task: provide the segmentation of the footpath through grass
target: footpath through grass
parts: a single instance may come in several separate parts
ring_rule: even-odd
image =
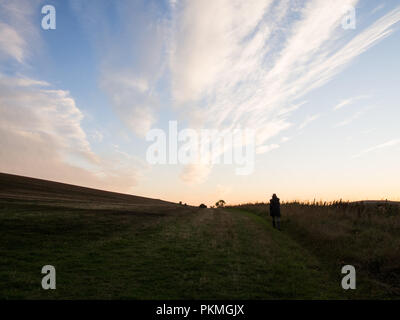
[[[342,277],[340,270],[345,265],[351,265],[355,267],[357,274],[357,289],[351,292],[352,298],[380,299],[398,299],[400,295],[399,287],[400,247],[399,229],[400,225],[400,212],[386,203],[377,205],[372,204],[366,205],[358,203],[354,204],[338,202],[330,204],[312,203],[286,203],[281,206],[283,231],[288,236],[318,258],[323,269],[330,273],[339,283]],[[256,215],[271,224],[267,205],[262,203],[240,205],[236,208]]]
[[[354,297],[354,293],[344,291],[340,285],[340,277],[332,277],[331,273],[325,271],[318,259],[283,232],[273,230],[266,220],[251,213],[236,210],[183,208],[172,211],[143,213],[124,211],[90,210],[9,203],[0,207],[0,276],[1,280],[0,299],[224,299],[345,299]],[[41,287],[41,267],[46,264],[55,265],[57,273],[57,289],[44,291]]]

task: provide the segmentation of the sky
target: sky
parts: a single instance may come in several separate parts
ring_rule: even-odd
[[[400,200],[400,58],[400,5],[399,1],[345,0],[254,0],[250,1],[224,0],[205,1],[163,0],[108,1],[96,0],[43,1],[35,0],[0,1],[0,172],[4,172],[196,205],[203,203],[210,205],[223,198],[229,204],[268,200],[273,192],[283,200],[336,200],[385,199]],[[218,141],[216,134],[237,132],[242,139],[205,152],[205,159],[185,148],[204,132],[213,132],[208,141]],[[47,18],[50,11],[41,12],[46,4],[55,8],[55,29],[42,28],[42,20]],[[171,127],[175,125],[178,136],[176,140]],[[233,156],[230,162],[223,157],[228,154]],[[219,163],[203,160],[220,159]],[[239,170],[248,165],[249,170]]]

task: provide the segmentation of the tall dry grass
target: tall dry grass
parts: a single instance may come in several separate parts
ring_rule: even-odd
[[[317,254],[333,268],[337,269],[338,265],[353,264],[357,270],[367,275],[379,285],[393,293],[400,294],[400,204],[382,201],[378,202],[360,202],[354,203],[338,201],[330,202],[296,202],[281,203],[282,222],[283,230],[291,236]],[[234,207],[252,212],[262,217],[269,218],[269,206],[265,203],[250,203]]]

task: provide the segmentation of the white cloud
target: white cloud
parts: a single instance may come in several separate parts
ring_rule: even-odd
[[[39,0],[21,0],[17,1],[0,1],[0,60],[13,60],[20,64],[26,63],[27,58],[32,56],[35,51],[40,50],[41,46],[41,42],[38,31],[40,30],[38,26],[34,24],[34,15],[39,6],[40,2]]]
[[[349,39],[349,32],[343,29],[341,23],[344,16],[344,7],[356,6],[358,0],[349,0],[341,1],[341,5],[325,0],[315,0],[307,2],[237,1],[216,0],[211,3],[200,1],[181,1],[179,7],[174,11],[173,32],[170,54],[173,94],[175,105],[180,106],[193,126],[202,126],[208,128],[234,128],[238,127],[255,129],[257,133],[257,146],[262,146],[270,139],[292,125],[289,120],[291,112],[281,112],[289,105],[295,105],[311,91],[325,84],[362,53],[392,33],[394,25],[400,21],[400,7],[393,10],[364,30],[359,30],[357,35]],[[216,14],[224,11],[223,15]]]
[[[299,128],[300,130],[304,128],[312,122],[316,120],[320,117],[320,114],[314,114],[316,115],[308,116],[299,126]]]
[[[46,137],[64,148],[64,150],[72,150],[85,157],[85,159],[92,162],[96,162],[96,158],[90,150],[89,144],[86,140],[86,136],[80,125],[83,116],[68,92],[63,90],[54,90],[39,88],[36,85],[44,82],[26,78],[22,81],[8,77],[0,76],[0,108],[1,116],[0,123],[4,128],[8,127],[12,131],[20,134],[29,136],[33,134],[37,137]]]
[[[263,41],[262,37],[258,36],[247,49],[244,57],[240,57],[241,42],[257,25],[272,1],[261,1],[257,0],[245,2],[237,1],[220,0],[211,2],[199,1],[182,1],[182,9],[176,16],[174,35],[171,59],[171,67],[173,79],[173,95],[178,103],[197,99],[208,90],[213,90],[213,86],[218,84],[227,69],[234,67],[233,60],[240,59],[247,64],[249,55],[254,55]],[[245,65],[236,65],[245,72]]]
[[[362,53],[392,33],[395,25],[400,21],[400,6],[391,11],[364,30],[346,31],[342,29],[343,6],[356,6],[358,0],[342,0],[341,5],[327,0],[293,1],[254,0],[170,1],[172,13],[170,22],[163,17],[164,8],[157,4],[148,5],[143,1],[113,3],[92,1],[70,1],[71,5],[91,36],[100,60],[100,85],[109,98],[113,109],[136,134],[143,136],[155,124],[160,106],[158,86],[161,77],[166,82],[170,81],[173,104],[185,114],[190,126],[198,128],[219,129],[249,128],[256,130],[256,146],[258,151],[265,152],[271,149],[270,140],[292,125],[291,116],[310,91],[325,84]],[[103,166],[104,161],[93,153],[80,124],[82,115],[67,91],[50,89],[48,82],[14,76],[8,85],[0,81],[6,94],[2,97],[4,115],[12,118],[2,122],[9,125],[8,134],[34,141],[45,147],[44,139],[48,140],[58,161],[65,162],[64,154],[88,162],[87,166]],[[5,37],[0,37],[0,58],[13,59],[22,65],[32,53],[31,43],[36,43],[38,27],[32,28],[32,18],[39,1],[0,1],[0,19]],[[190,166],[185,168],[181,177],[185,180],[203,181],[211,171],[210,167]],[[33,119],[31,124],[25,116],[18,117],[15,112],[25,113],[23,107],[41,102],[37,111],[27,110],[27,115]],[[111,6],[118,21],[118,32],[114,32],[114,24],[106,18]],[[342,101],[338,109],[355,101]],[[315,118],[296,125],[302,128]],[[162,90],[169,90],[164,82]],[[164,58],[168,51],[168,61]]]
[[[144,0],[115,2],[85,1],[86,2],[75,0],[70,2],[71,7],[76,14],[98,54],[100,62],[100,88],[106,93],[110,100],[113,109],[119,117],[134,133],[143,138],[155,123],[160,105],[159,97],[156,88],[159,80],[164,71],[166,45],[165,41],[168,29],[164,20],[160,18],[163,8],[161,3],[150,3]],[[111,10],[115,15],[115,21],[110,20],[108,14]],[[118,33],[115,32],[115,22],[118,21]]]
[[[109,190],[128,192],[137,182],[139,175],[138,170],[140,166],[144,171],[146,166],[134,157],[111,151],[101,157],[93,152],[85,132],[82,127],[83,114],[68,91],[53,88],[50,83],[22,75],[21,70],[31,69],[30,59],[41,46],[40,24],[36,19],[41,4],[40,0],[21,0],[19,1],[0,1],[0,60],[13,60],[13,72],[5,74],[0,73],[0,171],[88,186]],[[148,90],[147,83],[138,78],[120,79],[123,86],[142,92]],[[94,138],[101,142],[102,134],[97,131]]]
[[[359,100],[368,98],[370,96],[363,95],[361,96],[359,96],[346,99],[343,100],[334,107],[333,110],[336,111],[343,108],[344,107],[350,105]]]
[[[362,111],[360,111],[353,114],[353,115],[336,124],[335,127],[339,127],[344,126],[349,124],[363,115],[365,113]]]
[[[41,87],[40,84],[50,86],[45,82],[27,78],[14,78],[0,75],[0,134],[2,138],[0,142],[0,171],[55,180],[116,191],[128,191],[136,184],[138,176],[138,162],[131,158],[111,152],[106,156],[100,157],[92,151],[86,135],[81,126],[83,115],[68,92],[63,90],[55,90]]]
[[[354,114],[346,118],[342,121],[333,126],[335,127],[339,127],[344,126],[349,124],[355,120],[359,118],[363,115],[369,110],[374,108],[377,106],[369,105],[371,106],[362,107],[364,108],[360,111],[355,112]]]
[[[381,4],[374,8],[371,12],[371,14],[373,14],[381,10],[385,7],[385,3],[381,3]]]
[[[211,171],[212,167],[211,165],[210,165],[198,163],[195,164],[185,165],[181,174],[181,180],[189,184],[199,184],[205,182],[207,178]]]
[[[350,103],[354,100],[350,98],[351,99],[347,99],[343,100],[333,108],[335,111],[344,107],[350,104],[352,104]]]
[[[18,33],[15,29],[8,25],[0,22],[0,57],[3,56],[6,58],[9,57],[13,58],[19,62],[22,62],[24,58],[24,51],[26,44],[24,40]]]
[[[124,74],[112,74],[108,73],[102,77],[101,84],[102,89],[108,94],[117,113],[124,122],[134,132],[138,135],[144,137],[155,121],[154,109],[156,105],[156,101],[149,93],[149,86],[147,81],[142,78],[136,78],[134,75],[128,76]]]
[[[358,154],[353,156],[352,158],[357,158],[365,154],[378,150],[390,147],[396,146],[396,145],[400,144],[400,139],[395,139],[391,140],[381,144],[375,146],[364,150]]]
[[[77,107],[67,91],[38,88],[39,81],[25,78],[23,82],[10,77],[0,76],[0,87],[0,127],[3,132],[1,144],[1,149],[6,151],[2,157],[2,170],[29,168],[34,167],[35,160],[42,162],[52,159],[60,159],[70,154],[91,166],[99,161],[91,150],[85,134],[80,125],[83,115]]]
[[[268,152],[275,149],[279,148],[279,145],[277,144],[273,144],[269,145],[266,145],[260,146],[256,149],[256,153],[259,154],[267,153]]]

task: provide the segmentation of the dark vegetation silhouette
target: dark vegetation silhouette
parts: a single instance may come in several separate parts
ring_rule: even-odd
[[[216,202],[215,205],[217,208],[224,207],[226,203],[224,200],[220,200]]]

